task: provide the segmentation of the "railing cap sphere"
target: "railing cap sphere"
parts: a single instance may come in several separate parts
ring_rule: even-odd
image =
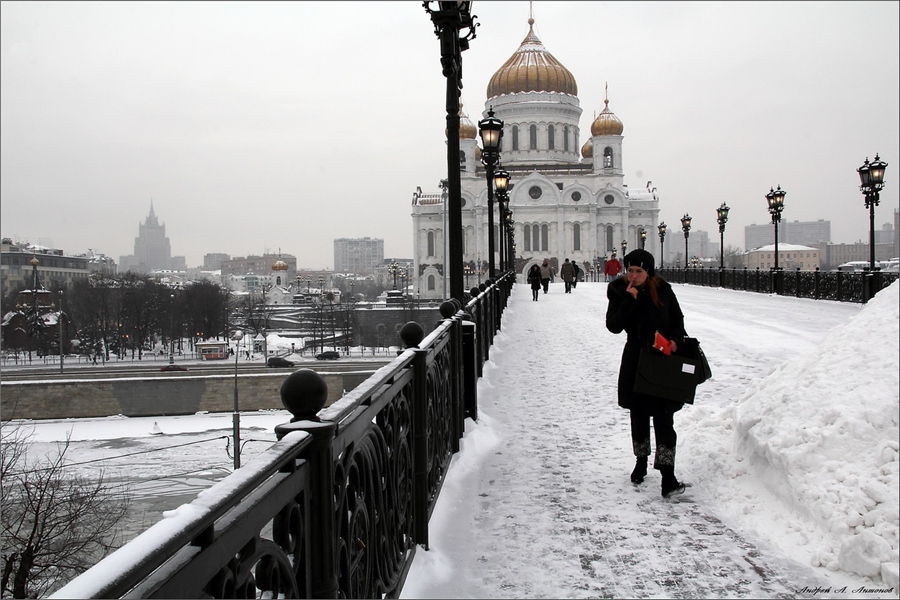
[[[457,305],[451,300],[443,302],[440,306],[439,311],[442,317],[446,319],[451,318],[456,314],[457,310]]]
[[[407,348],[419,347],[418,346],[424,338],[425,333],[423,327],[415,321],[409,321],[401,327],[399,335]]]
[[[326,404],[328,393],[326,382],[319,374],[310,369],[300,369],[287,376],[281,386],[280,393],[282,404],[294,417],[291,422],[302,420],[310,420],[315,418],[317,414]]]
[[[480,283],[477,288],[478,289],[478,293],[474,292],[475,288],[473,288],[473,296],[477,296],[479,293],[483,292],[488,288],[488,284],[484,283]]]

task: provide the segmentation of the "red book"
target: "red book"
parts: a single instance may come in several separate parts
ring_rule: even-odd
[[[670,341],[668,340],[657,331],[656,331],[654,340],[653,347],[654,348],[662,352],[667,356],[671,355]]]

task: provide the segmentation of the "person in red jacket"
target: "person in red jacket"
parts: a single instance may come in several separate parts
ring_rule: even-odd
[[[617,260],[615,251],[613,252],[610,259],[607,260],[604,270],[605,280],[608,282],[616,279],[621,271],[621,263]]]

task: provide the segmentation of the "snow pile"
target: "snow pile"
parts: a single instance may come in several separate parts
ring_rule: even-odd
[[[733,416],[736,460],[742,463],[735,476],[748,475],[756,478],[778,499],[792,509],[794,521],[785,525],[797,533],[793,538],[799,547],[808,546],[810,564],[872,577],[881,576],[885,583],[897,589],[900,482],[898,463],[900,408],[900,281],[877,294],[859,314],[831,330],[814,352],[804,353],[778,367],[767,377],[753,381],[730,412]],[[760,506],[760,519],[777,519],[775,506]]]

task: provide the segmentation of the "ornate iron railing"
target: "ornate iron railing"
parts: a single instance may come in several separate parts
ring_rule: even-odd
[[[454,453],[458,451],[466,416],[477,416],[475,386],[466,384],[480,372],[515,280],[511,272],[477,290],[464,308],[452,300],[441,305],[442,322],[426,337],[421,326],[410,321],[400,333],[408,348],[342,399],[323,409],[328,392],[323,379],[310,369],[300,369],[287,377],[281,387],[282,402],[294,418],[276,429],[277,442],[259,456],[178,509],[54,594],[58,598],[180,597],[247,598],[257,597],[316,598],[399,597],[418,545],[428,546],[428,525]]]
[[[689,268],[665,268],[659,270],[659,274],[668,281],[675,283],[685,283],[695,285],[719,287],[730,289],[808,298],[865,303],[879,291],[887,287],[898,279],[898,273],[879,271],[845,273],[839,270],[831,272],[795,270],[763,271],[759,269],[725,269],[698,267]]]

